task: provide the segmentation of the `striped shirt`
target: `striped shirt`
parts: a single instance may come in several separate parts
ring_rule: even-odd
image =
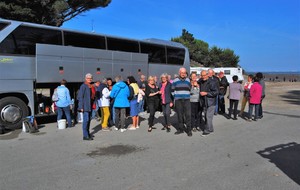
[[[182,79],[178,78],[175,78],[172,84],[172,94],[175,100],[182,99],[190,99],[190,91],[191,87],[190,84],[190,80],[187,78]]]

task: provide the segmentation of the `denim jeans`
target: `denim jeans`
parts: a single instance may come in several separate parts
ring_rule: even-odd
[[[190,100],[188,99],[178,99],[180,100],[175,100],[175,107],[178,119],[178,126],[177,130],[182,131],[190,132],[191,130],[191,107]],[[184,124],[186,124],[186,130],[184,130]]]
[[[63,113],[65,114],[68,124],[68,127],[72,127],[72,121],[71,117],[70,106],[66,106],[68,107],[57,107],[57,121],[61,119],[62,119]]]
[[[249,114],[248,112],[249,115],[248,116],[250,120],[252,118],[253,108],[253,106],[255,110],[255,114],[254,119],[258,119],[259,110],[260,108],[260,104],[249,104]]]
[[[144,112],[144,99],[140,100],[140,102],[138,104],[138,109],[139,113]]]
[[[162,110],[164,118],[164,126],[166,127],[171,125],[170,118],[171,111],[170,104],[171,103],[166,103],[168,104],[162,104]]]
[[[83,114],[82,131],[83,129],[83,137],[90,137],[90,133],[89,131],[90,127],[91,113],[91,112],[84,111]]]
[[[219,105],[219,100],[218,102],[219,98],[219,95],[218,95],[214,98],[216,98],[215,110],[214,113],[218,113]]]

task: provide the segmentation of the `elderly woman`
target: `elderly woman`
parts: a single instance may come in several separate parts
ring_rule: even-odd
[[[145,94],[147,98],[148,106],[150,114],[150,115],[148,119],[148,126],[149,124],[148,132],[149,132],[153,131],[151,130],[156,128],[153,127],[154,123],[153,124],[154,120],[155,111],[157,110],[159,102],[160,91],[159,90],[155,83],[155,80],[153,76],[149,76],[148,79],[148,83],[146,86]]]
[[[137,82],[133,76],[128,76],[127,78],[127,82],[129,86],[130,94],[129,101],[130,99],[130,115],[132,118],[132,125],[126,129],[131,130],[136,130],[134,129],[138,128],[138,112],[139,114],[138,107],[139,109],[137,99],[138,98],[139,88]]]
[[[171,84],[168,80],[168,75],[165,73],[161,75],[161,82],[159,85],[160,92],[161,96],[161,100],[162,110],[164,118],[164,128],[163,126],[162,130],[167,130],[167,132],[170,132],[171,130],[170,125],[171,127],[170,117],[171,111],[171,107],[173,106],[171,90]]]

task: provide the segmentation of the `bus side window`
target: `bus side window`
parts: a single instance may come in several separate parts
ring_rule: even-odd
[[[10,34],[8,36],[0,45],[0,53],[14,54],[35,55],[36,47],[36,43],[47,44],[61,45],[62,43],[61,32],[58,30],[47,29],[32,27],[24,26],[20,26]]]
[[[105,37],[103,36],[90,35],[86,34],[82,34],[74,32],[70,32],[64,31],[64,45],[67,46],[81,47],[86,48],[105,49],[106,49],[105,41]]]
[[[226,75],[230,75],[231,74],[230,70],[224,70],[224,74]]]
[[[185,50],[186,49],[181,48],[177,48],[167,47],[167,64],[183,65],[184,64]]]
[[[149,63],[162,63],[166,64],[166,53],[165,46],[161,45],[156,45],[144,43],[140,43],[141,47],[141,53],[147,53],[148,55]]]
[[[132,41],[120,39],[115,38],[107,37],[107,49],[109,50],[122,51],[129,52],[133,52],[138,53],[139,51],[139,45],[137,41]]]

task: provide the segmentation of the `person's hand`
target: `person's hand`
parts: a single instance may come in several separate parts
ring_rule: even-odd
[[[81,112],[83,112],[83,109],[80,109]]]
[[[173,102],[170,102],[170,107],[173,107]]]
[[[207,94],[207,92],[200,92],[201,97],[202,96],[206,96]]]

